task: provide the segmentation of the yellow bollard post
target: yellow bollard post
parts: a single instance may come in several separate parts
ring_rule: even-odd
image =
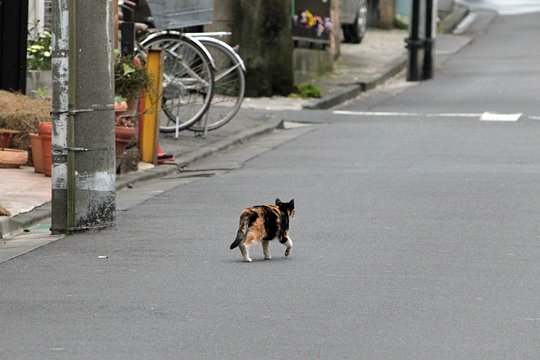
[[[163,57],[162,50],[149,49],[147,53],[147,62],[146,67],[152,81],[152,87],[150,91],[146,91],[144,95],[144,107],[142,120],[141,149],[141,158],[143,162],[157,164],[157,154],[159,127],[159,118],[161,110],[162,79],[163,77]]]

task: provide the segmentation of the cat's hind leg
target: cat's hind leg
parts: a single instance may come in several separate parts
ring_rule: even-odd
[[[239,247],[242,254],[243,258],[245,262],[252,262],[252,260],[249,256],[249,246],[247,246],[244,244],[240,244]]]
[[[264,257],[265,260],[271,260],[272,258],[269,252],[269,240],[262,240],[262,245]]]

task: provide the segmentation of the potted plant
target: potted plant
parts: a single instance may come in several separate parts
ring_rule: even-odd
[[[51,102],[47,99],[32,99],[24,95],[3,90],[0,90],[0,129],[11,131],[6,131],[15,135],[13,131],[19,132],[21,135],[36,131],[38,123],[42,121],[51,121],[50,113],[51,111]],[[11,136],[15,146],[24,145],[19,141],[18,136]]]
[[[34,146],[30,145],[32,138],[37,131],[39,122],[50,122],[51,103],[49,99],[33,99],[21,94],[0,90],[0,129],[3,129],[3,133],[12,133],[10,148],[28,151],[30,146],[32,150],[31,164],[38,165],[41,155],[34,154],[34,150],[40,153],[38,145]]]
[[[131,56],[121,56],[119,52],[115,50],[115,60],[114,64],[115,80],[115,126],[116,158],[117,170],[119,170],[126,150],[137,144],[135,126],[135,122],[139,100],[142,93],[151,89],[151,80],[146,70],[145,63],[138,58]]]
[[[123,156],[127,147],[135,136],[135,128],[133,119],[133,115],[128,112],[128,106],[126,100],[120,97],[115,97],[115,141],[116,163],[117,171],[119,167]]]
[[[21,133],[19,132],[21,131],[6,129],[0,129],[0,148],[10,148],[12,145],[12,141],[15,136]]]
[[[140,59],[132,56],[120,55],[118,51],[115,51],[114,74],[115,72],[115,95],[126,100],[128,104],[128,108],[127,111],[131,114],[135,114],[138,101],[142,92],[151,88],[151,80],[146,70],[145,63]]]

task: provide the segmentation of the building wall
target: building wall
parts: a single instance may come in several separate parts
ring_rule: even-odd
[[[53,0],[44,0],[44,23],[47,28],[51,28],[52,20],[52,4]]]
[[[231,32],[233,23],[232,8],[234,0],[214,0],[213,5],[213,15],[212,24],[206,25],[205,27],[205,31],[226,31]]]
[[[35,30],[38,32],[42,32],[46,29],[51,29],[52,13],[52,0],[29,0],[28,21],[28,28],[29,30],[33,28],[36,22],[36,20],[39,21],[37,28]]]

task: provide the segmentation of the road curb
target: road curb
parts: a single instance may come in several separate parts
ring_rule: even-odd
[[[438,26],[443,32],[450,33],[456,28],[459,24],[469,13],[469,9],[465,6],[456,4],[452,12],[445,17],[445,18],[441,20]]]
[[[175,154],[176,158],[176,162],[155,167],[144,171],[136,172],[117,177],[116,182],[116,189],[117,191],[127,187],[134,183],[146,181],[166,176],[177,172],[182,168],[189,164],[209,156],[250,139],[270,132],[283,127],[284,120],[271,118],[263,124],[252,128],[246,129],[235,134],[186,154]],[[49,202],[35,208],[28,212],[19,214],[8,218],[0,218],[0,239],[24,230],[41,222],[51,217],[51,203]]]
[[[403,55],[396,59],[388,65],[388,67],[381,71],[372,75],[366,79],[358,83],[345,86],[340,86],[328,94],[326,94],[324,98],[318,99],[311,99],[303,105],[303,109],[312,110],[319,110],[328,109],[354,98],[361,93],[372,89],[376,87],[402,71],[407,66],[407,56]]]
[[[174,154],[176,161],[169,163],[141,172],[137,172],[118,177],[116,183],[116,189],[120,190],[134,183],[153,179],[169,175],[179,171],[182,168],[194,162],[210,156],[218,152],[226,149],[237,144],[248,140],[254,137],[259,136],[279,128],[283,127],[283,120],[271,119],[265,123],[256,127],[244,130],[240,132],[186,154]]]
[[[50,202],[41,205],[36,207],[30,211],[25,213],[18,214],[12,217],[0,219],[0,239],[23,230],[40,222],[50,217],[51,211],[51,206]]]

